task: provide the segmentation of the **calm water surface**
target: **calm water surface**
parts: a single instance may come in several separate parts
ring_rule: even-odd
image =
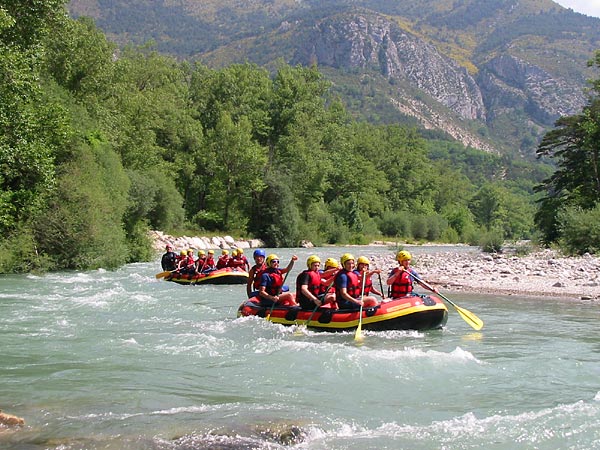
[[[240,449],[516,449],[600,449],[600,310],[597,303],[446,293],[457,304],[475,313],[486,323],[482,332],[474,332],[449,305],[450,315],[446,329],[428,332],[366,332],[362,345],[354,342],[352,333],[330,334],[293,330],[255,318],[236,318],[236,309],[244,297],[245,286],[182,286],[154,279],[160,269],[158,262],[129,265],[115,272],[58,273],[41,276],[0,276],[0,409],[26,418],[27,426],[18,432],[0,432],[0,449]],[[281,432],[292,429],[302,435],[294,443],[282,444]],[[387,248],[352,249],[356,256],[390,253]],[[302,270],[309,250],[294,250],[300,258],[289,280]],[[347,249],[317,249],[321,257],[339,257]],[[414,255],[441,250],[436,247],[410,248]],[[287,262],[293,250],[278,250],[279,256]]]

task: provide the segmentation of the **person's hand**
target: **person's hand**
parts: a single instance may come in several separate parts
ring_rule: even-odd
[[[298,256],[296,255],[294,255],[291,257],[292,261],[296,261],[298,260]]]

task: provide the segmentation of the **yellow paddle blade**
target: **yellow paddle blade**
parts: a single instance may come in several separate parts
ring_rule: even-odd
[[[483,327],[483,321],[476,316],[476,315],[469,311],[465,309],[453,304],[453,305],[456,310],[465,321],[474,329],[480,331]]]
[[[172,273],[171,271],[163,271],[165,272],[157,273],[155,276],[156,279],[164,278]]]
[[[357,341],[361,341],[363,340],[362,329],[362,322],[359,322],[358,326],[355,333],[354,340]]]
[[[460,307],[441,293],[438,293],[443,299],[453,306],[462,318],[474,329],[478,331],[482,329],[484,324],[482,320],[478,318],[475,314],[465,309]]]

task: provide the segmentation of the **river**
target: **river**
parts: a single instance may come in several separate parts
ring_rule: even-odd
[[[184,450],[199,449],[535,449],[600,449],[600,309],[592,302],[526,298],[444,292],[454,303],[478,315],[486,324],[480,333],[470,328],[449,304],[449,321],[443,330],[424,332],[364,332],[364,341],[356,342],[353,333],[297,332],[256,317],[236,318],[236,309],[244,297],[245,286],[182,286],[154,279],[161,270],[157,261],[128,265],[118,270],[0,277],[0,409],[25,418],[26,426],[19,430],[0,431],[1,450],[76,449]],[[392,251],[384,247],[350,248],[355,254],[380,255]],[[310,250],[294,249],[299,258],[289,280],[302,270]],[[322,258],[340,256],[347,248],[314,249]],[[285,266],[293,251],[281,248],[278,252]],[[438,248],[422,246],[410,250],[415,256]]]

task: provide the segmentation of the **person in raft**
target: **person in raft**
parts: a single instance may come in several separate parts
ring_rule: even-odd
[[[198,253],[198,257],[196,260],[196,269],[198,273],[201,273],[206,267],[206,252],[203,250],[199,250]]]
[[[166,244],[166,253],[162,256],[161,260],[161,264],[163,271],[172,271],[176,270],[177,266],[177,254],[173,250],[173,246],[170,244]]]
[[[384,294],[374,287],[372,281],[372,275],[376,274],[380,275],[381,271],[380,269],[369,270],[370,261],[367,257],[363,256],[359,256],[357,263],[357,272],[361,277],[361,285],[362,283],[362,276],[365,276],[366,278],[364,286],[364,295],[369,297],[371,293],[379,296],[384,300]]]
[[[266,269],[265,259],[266,255],[264,250],[260,249],[256,249],[253,253],[253,257],[255,264],[250,268],[249,272],[249,276],[247,282],[246,290],[248,298],[256,297],[258,294],[262,274]]]
[[[332,309],[337,309],[337,306],[335,294],[335,289],[332,289],[334,282],[335,276],[339,271],[341,269],[338,262],[335,258],[326,258],[324,270],[321,271],[322,286],[321,286],[320,295],[324,295],[324,304],[330,304]]]
[[[216,266],[217,269],[221,269],[227,267],[229,259],[230,259],[229,252],[227,249],[222,249],[222,253],[219,257],[217,261]]]
[[[179,274],[187,274],[194,275],[198,274],[196,267],[196,262],[194,259],[194,249],[188,249],[186,257],[180,260],[177,270]]]
[[[336,301],[338,305],[339,309],[349,309],[358,310],[361,306],[366,307],[376,306],[378,303],[374,297],[364,296],[362,291],[361,276],[355,270],[355,257],[351,254],[347,253],[342,256],[340,260],[342,268],[337,274],[334,281],[335,285]]]
[[[249,264],[246,257],[245,257],[241,248],[233,249],[232,256],[228,262],[228,267],[232,267],[232,268],[245,271],[249,271]]]
[[[292,294],[288,292],[282,293],[284,278],[282,275],[290,271],[298,257],[293,255],[287,267],[283,269],[279,269],[279,257],[275,254],[269,254],[266,259],[266,270],[262,273],[259,288],[259,293],[260,301],[262,306],[272,306],[276,304],[287,306],[298,306]]]
[[[322,290],[323,284],[321,276],[322,272],[320,269],[321,259],[316,255],[311,255],[307,260],[307,269],[299,274],[296,279],[296,302],[300,305],[302,309],[311,310],[326,304],[325,296],[326,292]]]
[[[216,268],[216,264],[214,258],[214,251],[215,250],[209,249],[206,256],[204,269],[201,271],[204,273],[208,273],[215,270]]]
[[[399,267],[393,269],[387,281],[387,285],[390,286],[390,297],[393,299],[399,298],[410,295],[413,290],[413,283],[416,282],[422,284],[414,277],[421,278],[417,272],[409,266],[412,258],[410,252],[402,250],[397,253],[396,258],[399,264]],[[433,287],[434,292],[438,293],[438,288]]]

